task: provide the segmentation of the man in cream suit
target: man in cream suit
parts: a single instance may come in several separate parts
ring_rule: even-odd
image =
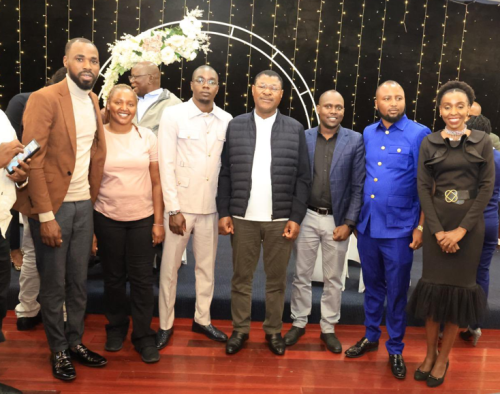
[[[178,272],[182,255],[192,233],[193,237],[193,250],[196,263],[195,269],[196,285],[196,304],[192,330],[205,335],[212,340],[223,342],[227,341],[227,336],[210,324],[210,309],[214,285],[214,270],[218,236],[218,217],[215,199],[221,162],[220,158],[225,139],[227,126],[232,116],[215,105],[214,99],[218,91],[218,75],[211,66],[201,66],[194,71],[191,83],[193,97],[187,102],[174,107],[166,108],[161,119],[158,133],[159,141],[159,161],[162,187],[165,205],[165,218],[166,236],[161,265],[159,306],[160,318],[160,328],[157,335],[157,346],[159,350],[165,347],[173,332],[174,310]]]

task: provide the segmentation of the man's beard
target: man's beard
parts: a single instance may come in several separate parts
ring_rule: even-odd
[[[92,73],[88,72],[82,72],[77,75],[74,75],[68,68],[68,73],[73,82],[81,89],[84,90],[91,90],[93,87],[96,80],[96,76]],[[81,81],[78,76],[82,74],[84,73],[88,74],[89,73],[93,75],[93,79],[90,81]]]
[[[405,110],[402,111],[402,112],[395,116],[384,115],[378,110],[377,109],[378,116],[383,119],[392,124],[396,123],[398,121],[404,116],[405,112]]]

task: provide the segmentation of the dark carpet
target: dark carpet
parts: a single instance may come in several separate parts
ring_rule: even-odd
[[[216,277],[214,296],[211,309],[212,319],[231,319],[230,304],[230,288],[232,273],[232,264],[231,249],[229,237],[220,236],[215,273]],[[358,292],[360,265],[354,262],[349,262],[349,277],[346,281],[346,288],[343,294],[340,324],[363,324],[364,320],[363,299],[364,295]],[[191,244],[188,244],[188,265],[180,267],[175,312],[177,317],[188,318],[193,318],[195,299],[194,260]],[[498,250],[494,255],[491,267],[491,274],[489,300],[489,312],[485,327],[500,329],[500,254]],[[103,285],[101,267],[99,264],[90,269],[88,279],[88,298],[87,313],[100,314],[104,313],[103,294]],[[263,321],[265,316],[265,277],[261,259],[254,277],[252,313],[252,321]],[[320,300],[322,292],[322,283],[313,283],[313,306],[309,322],[314,323],[319,323],[320,317]],[[290,322],[290,297],[294,266],[294,257],[292,256],[288,270],[285,308],[283,318],[285,322]],[[9,292],[8,305],[9,309],[14,309],[19,291],[19,272],[12,270],[12,277]],[[422,265],[422,254],[420,249],[415,254],[411,278],[411,286],[410,293],[416,285],[421,275]],[[408,325],[421,325],[424,323],[408,317]],[[155,295],[158,296],[158,275],[156,275]],[[157,305],[154,314],[158,315]]]

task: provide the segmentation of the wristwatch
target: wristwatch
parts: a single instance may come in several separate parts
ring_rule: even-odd
[[[423,232],[423,226],[422,225],[418,225],[416,229],[422,232]]]
[[[177,210],[173,211],[170,211],[168,212],[169,216],[173,216],[181,212],[179,211],[181,210]]]

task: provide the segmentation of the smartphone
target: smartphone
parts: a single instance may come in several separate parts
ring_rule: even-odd
[[[16,166],[20,168],[19,161],[24,161],[33,157],[37,153],[40,148],[40,146],[34,138],[29,144],[25,146],[23,153],[20,153],[13,158],[6,168],[8,173],[11,175],[14,174],[14,169]]]

